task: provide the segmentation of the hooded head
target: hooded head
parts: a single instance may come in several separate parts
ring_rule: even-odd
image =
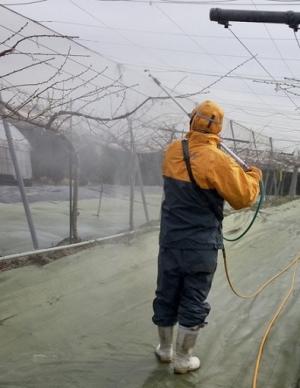
[[[210,100],[206,100],[194,108],[191,114],[190,125],[190,130],[198,131],[206,133],[218,134],[222,130],[222,126],[224,114],[223,109],[219,105],[214,102]]]

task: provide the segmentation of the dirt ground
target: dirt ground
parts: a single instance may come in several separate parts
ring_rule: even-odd
[[[0,273],[0,387],[11,388],[176,388],[250,388],[254,365],[260,340],[268,322],[290,286],[292,271],[287,272],[254,300],[242,300],[233,295],[226,281],[221,256],[209,299],[212,309],[208,326],[201,331],[196,350],[202,361],[201,370],[185,376],[173,375],[171,366],[159,364],[153,354],[154,348],[157,343],[156,329],[151,322],[153,298],[156,278],[157,231],[138,236],[130,243],[119,243],[95,247],[64,258],[42,267],[31,266]],[[240,290],[247,294],[288,263],[295,255],[300,253],[300,200],[272,208],[264,209],[252,230],[242,240],[227,245],[230,271],[233,281]],[[287,306],[274,327],[265,349],[258,382],[258,388],[300,388],[300,343],[299,338],[300,316],[300,271],[297,272],[295,291]],[[226,218],[224,224],[225,234],[237,229],[244,223],[246,215],[239,213]]]

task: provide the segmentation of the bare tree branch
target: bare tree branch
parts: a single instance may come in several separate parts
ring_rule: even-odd
[[[16,42],[12,47],[1,52],[0,53],[0,57],[2,57],[9,54],[13,52],[19,44],[26,40],[34,38],[56,38],[71,39],[78,38],[78,36],[57,35],[51,34],[42,34],[38,35],[32,35],[24,37]]]
[[[0,79],[3,78],[7,77],[11,75],[25,70],[29,68],[43,64],[53,60],[55,58],[48,58],[48,59],[31,64],[22,68],[18,69],[15,70],[10,72],[3,75],[0,75]]]
[[[131,111],[126,113],[119,116],[106,118],[97,116],[93,116],[85,113],[77,112],[72,111],[62,110],[54,114],[53,115],[48,122],[45,128],[49,128],[52,124],[59,116],[64,115],[70,115],[82,117],[93,120],[102,122],[103,121],[113,121],[123,119],[128,117],[134,113],[138,110],[149,101],[152,100],[152,97],[148,97],[141,103]]]
[[[28,26],[28,22],[26,22],[20,29],[13,33],[6,39],[4,41],[0,42],[0,45],[3,45],[13,38],[21,32]]]
[[[3,4],[1,5],[11,6],[15,6],[22,5],[20,6],[26,5],[30,5],[34,4],[49,1],[47,0],[36,0],[34,1],[22,3],[11,3]]]

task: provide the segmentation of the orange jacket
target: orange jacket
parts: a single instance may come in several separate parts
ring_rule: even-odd
[[[261,170],[255,167],[251,167],[251,171],[246,172],[228,155],[218,148],[220,140],[219,136],[214,134],[195,131],[190,131],[187,136],[189,140],[189,148],[192,171],[197,184],[203,189],[216,190],[220,197],[224,198],[234,209],[239,209],[249,207],[256,199],[259,192],[259,182],[262,176]],[[181,181],[190,182],[189,177],[183,157],[181,141],[178,140],[171,143],[166,150],[163,163],[163,176]]]

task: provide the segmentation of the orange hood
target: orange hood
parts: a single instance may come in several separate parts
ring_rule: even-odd
[[[190,130],[198,131],[203,132],[217,134],[222,130],[222,126],[224,114],[223,109],[219,105],[214,102],[210,100],[206,100],[194,108],[191,114],[190,126]]]

